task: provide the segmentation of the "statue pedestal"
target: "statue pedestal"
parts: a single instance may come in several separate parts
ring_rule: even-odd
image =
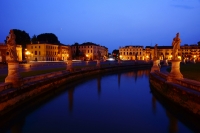
[[[160,67],[158,66],[160,62],[160,60],[156,60],[158,59],[154,60],[153,61],[153,65],[151,69],[151,73],[155,71],[160,71]]]
[[[72,60],[68,60],[67,63],[67,71],[70,71],[71,73],[72,69]]]
[[[171,71],[167,78],[167,82],[168,80],[169,82],[173,80],[171,79],[183,79],[183,76],[180,71],[180,62],[182,61],[178,60],[173,60],[172,59],[171,64],[172,62]]]
[[[20,75],[19,68],[19,62],[17,61],[7,61],[8,65],[8,75],[5,79],[5,83],[9,83],[8,82],[12,83],[14,88],[17,88],[21,86],[21,81],[22,79]]]
[[[97,62],[96,66],[99,67],[100,67],[100,60],[97,60]]]

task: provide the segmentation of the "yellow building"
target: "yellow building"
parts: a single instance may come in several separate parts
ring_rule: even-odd
[[[106,59],[108,54],[108,48],[107,48],[104,46],[98,45],[90,42],[86,42],[86,43],[74,45],[71,45],[72,54],[75,59],[76,54],[77,50],[76,52],[77,48],[79,50],[79,54],[80,56],[76,58],[79,58],[81,60],[94,60],[98,59],[99,54],[97,53],[100,53],[101,59]]]
[[[135,46],[129,45],[131,46],[119,47],[119,49],[120,59],[123,60],[144,60],[144,53],[143,46]]]
[[[181,54],[182,58],[184,58],[188,60],[193,60],[194,59],[198,61],[200,61],[200,46],[196,45],[197,44],[193,44],[191,45],[187,45],[181,46]]]
[[[28,61],[60,61],[64,60],[63,61],[67,60],[67,56],[69,55],[70,46],[65,45],[61,44],[27,44],[26,47],[26,52],[27,50],[26,55],[28,57],[26,57]]]
[[[3,43],[0,43],[0,62],[6,62],[7,56],[9,53],[7,53],[7,45]],[[18,58],[18,61],[22,61],[22,46],[20,45],[16,45],[16,50]]]
[[[58,60],[66,61],[71,58],[71,47],[68,45],[59,45],[58,49],[59,47]]]
[[[157,52],[159,60],[161,60],[166,59],[171,60],[172,56],[172,46],[157,46],[157,50],[158,54]],[[145,59],[148,60],[153,60],[154,56],[154,47],[150,46],[146,46],[145,51]],[[179,54],[180,56],[180,53]]]
[[[179,52],[178,55],[180,59],[194,60],[192,59],[194,59],[198,61],[200,60],[200,46],[196,45],[183,45],[185,46],[180,46]],[[157,48],[158,52],[158,56],[160,60],[166,59],[171,60],[172,58],[172,48],[174,47],[170,46],[158,46]],[[153,59],[154,55],[154,47],[150,46],[146,46],[145,51],[146,58],[151,59]]]

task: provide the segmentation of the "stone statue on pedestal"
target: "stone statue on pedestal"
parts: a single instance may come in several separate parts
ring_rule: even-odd
[[[17,61],[18,55],[17,57],[16,46],[15,38],[16,38],[13,30],[10,30],[9,35],[8,37],[7,35],[7,44],[6,42],[7,46],[7,50],[9,53],[9,55],[8,60],[11,61]]]
[[[179,33],[177,33],[175,39],[174,37],[172,43],[173,49],[173,53],[172,60],[179,60],[178,57],[178,51],[180,48],[181,39],[179,37]]]
[[[157,52],[158,54],[157,48],[158,44],[156,44],[154,48],[154,52],[153,65],[151,69],[151,72],[160,71],[160,66],[161,68],[160,63],[160,59],[159,61],[158,56]]]
[[[177,33],[175,38],[173,38],[172,47],[173,45],[173,56],[171,61],[172,65],[171,66],[171,70],[167,78],[167,81],[172,82],[173,82],[173,79],[183,79],[183,76],[180,71],[180,63],[181,61],[178,57],[178,50],[180,49],[180,45],[181,41],[179,37],[179,33]]]
[[[8,69],[8,74],[6,78],[5,79],[5,83],[12,83],[12,84],[14,88],[18,88],[21,87],[22,83],[22,79],[20,75],[19,66],[18,57],[16,51],[15,35],[13,30],[10,30],[9,36],[7,36],[7,51],[9,52],[9,56],[7,57]]]

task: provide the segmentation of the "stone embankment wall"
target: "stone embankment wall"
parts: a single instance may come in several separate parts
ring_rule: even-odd
[[[156,72],[150,74],[150,82],[153,87],[154,90],[152,91],[156,91],[161,95],[179,106],[184,108],[188,111],[194,114],[200,115],[200,82],[194,81],[195,80],[183,79],[174,79],[170,82],[167,82],[167,79],[168,73],[165,73],[156,71]]]
[[[153,65],[150,63],[144,62],[139,64],[136,63],[127,65],[119,65],[97,68],[98,67],[80,69],[72,72],[66,71],[61,71],[49,73],[31,77],[29,77],[22,79],[22,84],[20,88],[12,88],[12,84],[6,83],[1,83],[0,86],[0,117],[4,115],[4,114],[12,111],[17,107],[34,99],[41,95],[44,95],[51,91],[58,89],[61,85],[66,84],[73,82],[77,80],[84,79],[88,77],[103,73],[117,72],[117,71],[133,69],[149,68]]]

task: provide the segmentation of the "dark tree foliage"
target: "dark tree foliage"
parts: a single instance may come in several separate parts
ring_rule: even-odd
[[[118,59],[119,57],[119,50],[116,50],[116,49],[112,51],[113,58]]]
[[[30,38],[29,34],[24,31],[16,29],[13,29],[14,33],[16,37],[15,42],[16,40],[16,44],[18,44],[22,45],[23,48],[27,47],[26,46],[26,44],[30,44]]]
[[[35,35],[33,35],[32,39],[31,37],[31,42],[34,44],[38,43],[37,36]]]
[[[200,40],[198,43],[198,46],[200,46]]]
[[[37,36],[37,41],[39,41],[41,43],[52,43],[50,44],[60,43],[56,35],[52,33],[44,33]]]
[[[30,38],[29,34],[24,31],[17,29],[13,29],[14,33],[16,37],[15,42],[16,40],[16,44],[22,45],[22,59],[25,59],[25,52],[26,44],[30,44]],[[6,39],[5,42],[6,44]]]

